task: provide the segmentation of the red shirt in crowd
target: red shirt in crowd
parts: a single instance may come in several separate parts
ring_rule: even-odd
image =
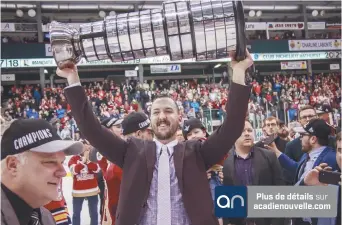
[[[78,155],[72,157],[69,161],[68,166],[73,176],[73,185],[72,196],[75,197],[87,197],[96,195],[100,192],[98,185],[96,175],[100,170],[100,168],[98,164],[93,162],[82,163],[82,157]]]
[[[106,189],[104,199],[105,197],[105,203],[103,211],[103,216],[102,220],[103,224],[109,224],[114,225],[115,223],[115,218],[117,206],[118,205],[120,188],[122,177],[123,172],[121,168],[112,163],[107,161],[107,159],[101,156],[103,158],[98,158],[98,163],[100,167],[103,172],[104,178],[106,182]]]

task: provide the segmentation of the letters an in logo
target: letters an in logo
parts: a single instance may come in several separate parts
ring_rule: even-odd
[[[231,199],[227,196],[226,195],[222,195],[217,198],[217,205],[221,208],[229,208],[234,209],[235,199],[239,199],[240,200],[239,203],[240,201],[240,206],[243,207],[245,206],[244,198],[240,195],[234,195]],[[226,204],[222,205],[221,202],[222,199],[225,199],[226,200]]]
[[[219,186],[215,188],[215,213],[216,217],[227,218],[246,218],[247,216],[247,204],[248,206],[247,197],[247,187],[245,186]]]

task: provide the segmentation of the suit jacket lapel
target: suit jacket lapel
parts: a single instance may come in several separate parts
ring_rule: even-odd
[[[173,159],[174,161],[175,171],[178,181],[179,187],[182,194],[183,192],[183,164],[184,158],[185,148],[184,144],[178,143],[174,148]]]
[[[154,169],[156,161],[156,143],[154,142],[147,142],[145,153],[146,161],[147,165],[147,169],[148,185],[150,185],[152,180],[153,174]]]
[[[2,192],[1,190],[1,202],[2,220],[7,222],[6,223],[6,224],[11,225],[20,225],[18,219],[17,215],[15,214],[14,210],[7,197],[3,190]]]
[[[223,171],[224,177],[224,185],[236,185],[239,183],[236,179],[235,174],[234,154],[233,155],[232,151],[231,150],[227,158],[224,163]]]
[[[252,184],[254,185],[258,185],[259,183],[260,176],[260,172],[261,168],[260,169],[261,164],[260,163],[260,159],[262,159],[262,156],[261,156],[259,151],[254,150],[251,157],[252,157]]]

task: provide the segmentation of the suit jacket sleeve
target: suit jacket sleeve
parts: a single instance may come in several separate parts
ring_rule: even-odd
[[[279,161],[281,166],[285,169],[289,171],[291,174],[295,174],[298,166],[298,163],[289,158],[287,155],[283,154],[281,154],[278,158]]]
[[[284,153],[290,158],[294,160],[295,160],[294,155],[292,153],[293,151],[292,146],[292,142],[289,142],[288,144],[287,142]]]
[[[66,98],[71,107],[71,112],[76,122],[81,133],[89,142],[93,147],[97,148],[100,153],[106,158],[110,161],[123,168],[124,158],[126,154],[127,146],[127,142],[113,134],[106,128],[102,126],[94,114],[90,105],[88,101],[83,87],[79,86],[73,86],[75,87],[65,88],[65,94]]]
[[[232,83],[229,93],[228,100],[226,104],[226,117],[222,125],[204,142],[199,150],[205,163],[207,168],[209,168],[220,161],[234,144],[237,139],[241,134],[243,129],[247,111],[250,92],[250,87]]]
[[[295,153],[298,152],[298,142],[300,142],[300,140],[299,139],[295,139],[291,141],[286,144],[284,153],[291,159],[295,161],[298,161],[298,157],[299,157],[301,156]]]
[[[285,185],[284,178],[283,179],[283,174],[281,166],[276,156],[272,151],[270,155],[270,158],[272,174],[273,174],[272,181],[273,185]]]
[[[276,156],[273,152],[270,152],[270,163],[272,174],[272,181],[273,185],[285,185],[283,174],[280,164]],[[272,218],[271,224],[274,225],[284,225],[284,220],[286,219],[280,218]]]

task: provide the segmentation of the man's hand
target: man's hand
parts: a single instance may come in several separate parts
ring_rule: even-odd
[[[210,180],[212,176],[211,175],[211,171],[213,170],[209,169],[207,172],[207,179]]]
[[[218,171],[218,176],[220,180],[221,183],[223,183],[223,180],[224,176],[222,171],[220,171],[222,170]],[[207,171],[207,178],[209,181],[212,177],[211,172],[214,170],[210,169]]]
[[[275,153],[278,158],[282,153],[277,147],[275,143],[275,142],[270,143],[272,144],[266,145],[265,144],[265,148],[269,150],[270,150]]]
[[[238,84],[245,85],[245,74],[247,69],[252,65],[253,65],[253,60],[248,50],[246,48],[246,52],[247,56],[243,61],[237,62],[234,57],[235,57],[235,52],[230,52],[230,56],[232,60],[231,62],[231,66],[233,70],[233,74],[232,79],[233,82]]]
[[[329,164],[323,163],[319,164],[321,165],[315,167],[314,169],[310,170],[304,178],[304,182],[306,185],[313,186],[324,186],[328,185],[320,182],[319,181],[319,172],[324,170],[325,171],[330,171],[333,169],[327,165]]]
[[[80,81],[78,73],[77,67],[75,64],[71,63],[65,63],[64,65],[63,63],[62,69],[57,68],[56,73],[59,76],[67,79],[68,80],[68,84],[71,85],[76,83],[80,83]]]

